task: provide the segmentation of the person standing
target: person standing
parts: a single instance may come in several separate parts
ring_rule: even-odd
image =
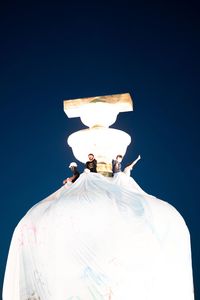
[[[90,170],[90,172],[98,173],[97,172],[97,161],[92,153],[91,153],[89,154],[88,155],[88,159],[90,159],[86,162],[85,167],[85,168]]]
[[[118,173],[121,172],[121,164],[123,157],[122,155],[117,155],[115,161],[113,158],[112,163],[112,168],[113,176]]]

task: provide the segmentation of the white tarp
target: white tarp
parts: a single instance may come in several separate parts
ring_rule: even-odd
[[[4,282],[3,300],[193,300],[193,288],[189,232],[182,217],[172,206],[165,202],[143,192],[133,179],[121,172],[113,178],[106,178],[99,174],[91,173],[83,173],[71,187],[64,186],[48,197],[31,208],[17,226],[13,235],[8,258]]]

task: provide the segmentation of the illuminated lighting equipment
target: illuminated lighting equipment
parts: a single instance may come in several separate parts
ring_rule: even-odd
[[[124,156],[128,146],[131,142],[131,137],[126,132],[112,128],[108,128],[117,120],[117,115],[121,112],[133,111],[133,106],[131,97],[129,93],[120,94],[77,99],[64,101],[64,110],[69,118],[80,117],[83,124],[90,128],[80,130],[72,134],[68,138],[68,143],[71,148],[76,159],[84,163],[87,161],[88,153],[93,153],[98,163],[97,168],[99,173],[106,175],[111,175],[111,161],[119,154]]]

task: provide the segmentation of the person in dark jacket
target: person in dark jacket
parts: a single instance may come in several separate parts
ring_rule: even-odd
[[[71,162],[69,166],[69,167],[71,170],[73,175],[70,177],[64,180],[63,183],[64,184],[68,183],[69,185],[73,183],[77,180],[80,175],[80,174],[77,169],[77,164],[75,162]]]
[[[113,176],[118,173],[122,171],[121,164],[123,157],[122,155],[117,155],[116,159],[114,160],[112,160],[112,168]],[[127,176],[130,176],[131,171],[136,163],[141,159],[141,157],[139,154],[136,160],[135,160],[131,163],[127,165],[123,171]]]
[[[113,175],[117,173],[121,172],[121,164],[123,157],[122,155],[117,155],[115,161],[113,158],[112,163],[112,169]]]
[[[86,162],[85,167],[85,168],[90,170],[90,172],[98,173],[97,172],[97,161],[92,153],[91,153],[89,154],[88,155],[88,159],[90,159]]]

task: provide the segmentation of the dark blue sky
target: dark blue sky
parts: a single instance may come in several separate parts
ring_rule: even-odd
[[[191,233],[194,278],[196,291],[196,300],[200,299],[200,287],[198,283],[200,277],[199,204],[199,127],[199,80],[200,22],[197,2],[157,1],[153,3],[141,1],[122,1],[119,5],[115,0],[106,5],[102,2],[62,3],[6,1],[0,8],[0,89],[1,167],[1,236],[0,277],[2,282],[11,235],[17,223],[30,207],[60,187],[63,179],[69,175],[68,164],[74,159],[71,151],[66,142],[68,135],[77,130],[83,128],[79,119],[68,119],[63,110],[63,100],[75,98],[130,92],[134,100],[135,109],[133,113],[120,114],[114,128],[120,128],[130,134],[133,140],[124,159],[124,164],[134,159],[140,152],[142,159],[132,173],[135,179],[145,191],[171,203],[183,216]]]

